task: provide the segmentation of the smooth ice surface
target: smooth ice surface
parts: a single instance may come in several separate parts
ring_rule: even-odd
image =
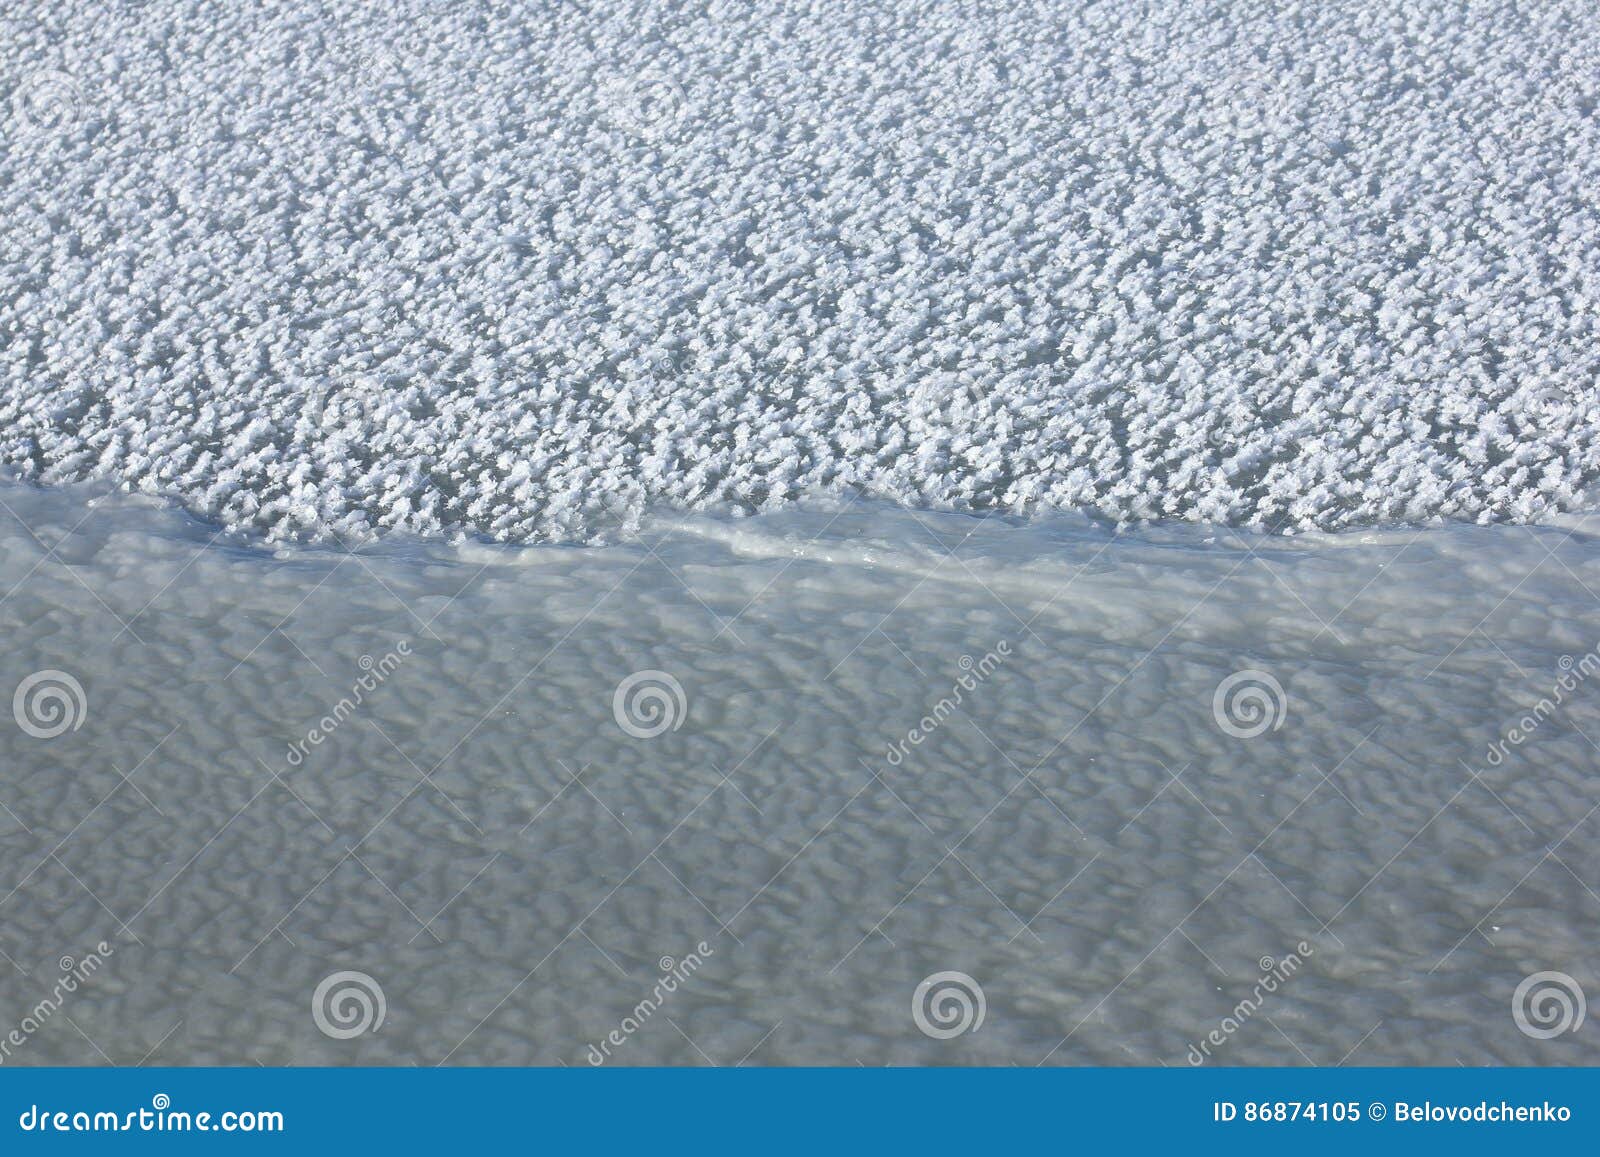
[[[605,547],[390,544],[364,552],[243,545],[142,498],[0,488],[0,693],[50,669],[77,680],[83,700],[0,732],[0,1037],[48,995],[63,956],[80,962],[103,939],[114,953],[5,1063],[565,1063],[577,1065],[650,994],[663,966],[707,944],[702,967],[614,1050],[614,1063],[1177,1064],[1304,940],[1303,966],[1214,1052],[1216,1063],[1600,1063],[1594,1025],[1542,1041],[1518,1030],[1511,996],[1525,976],[1559,970],[1596,995],[1594,929],[1600,910],[1598,542],[1582,522],[1287,538],[1182,525],[1114,535],[1074,518],[1028,524],[855,505],[734,520],[650,520],[642,538]],[[387,1003],[382,1028],[340,1041],[319,1031],[311,1007],[319,981],[351,969],[376,980]],[[986,998],[982,1028],[941,1041],[919,1031],[910,1011],[919,981],[949,970],[970,975]],[[664,716],[616,714],[616,690],[641,671],[665,672]],[[1217,688],[1243,670],[1284,696],[1214,715]],[[367,668],[384,676],[351,712],[338,707]],[[330,738],[289,754],[327,716]],[[1565,675],[1558,709],[1536,708]]]
[[[1067,509],[1320,529],[1432,519],[1527,522],[1567,508],[1600,473],[1600,220],[1600,6],[1593,0],[1317,3],[737,2],[217,4],[209,0],[7,0],[0,21],[0,460],[45,481],[99,477],[174,496],[216,522],[289,538],[395,529],[485,534],[501,540],[590,541],[620,513],[650,507],[765,510],[821,493],[855,493],[929,508]]]

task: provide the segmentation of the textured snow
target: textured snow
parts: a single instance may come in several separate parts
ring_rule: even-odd
[[[1029,526],[876,507],[655,524],[631,544],[569,548],[390,542],[352,556],[335,547],[240,548],[148,500],[0,487],[0,703],[39,671],[63,671],[81,685],[83,707],[40,739],[0,714],[0,1037],[47,996],[59,959],[108,943],[107,967],[3,1063],[584,1064],[660,976],[660,961],[708,945],[703,968],[614,1053],[616,1064],[1171,1064],[1236,1011],[1265,966],[1307,944],[1302,968],[1213,1054],[1220,1064],[1597,1064],[1594,1024],[1539,1040],[1517,1028],[1512,995],[1530,974],[1564,972],[1594,1001],[1600,853],[1600,622],[1596,522],[1284,536],[1181,526],[1114,533],[1066,518]],[[925,978],[952,970],[980,984],[988,1007],[981,1030],[933,1040],[915,1026],[911,996]],[[335,1040],[316,1027],[311,996],[330,975],[367,974],[387,998],[382,1029]],[[1213,714],[1219,687],[1252,670],[1281,686],[1264,719]],[[290,755],[369,668],[387,676],[323,741]],[[652,670],[668,717],[617,714],[617,691]],[[1565,676],[1561,707],[1538,706]]]
[[[0,23],[0,461],[47,482],[97,478],[172,496],[219,524],[285,538],[395,530],[582,542],[643,507],[767,510],[810,495],[854,493],[935,509],[1085,509],[1123,521],[1164,516],[1300,529],[1435,519],[1528,522],[1577,505],[1600,471],[1599,5],[1592,0],[1539,3],[917,3],[227,4],[190,0],[10,0]]]

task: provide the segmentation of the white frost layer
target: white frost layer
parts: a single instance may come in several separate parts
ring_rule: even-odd
[[[1531,521],[1572,506],[1600,471],[1599,9],[1593,0],[1537,3],[818,3],[508,5],[447,3],[217,5],[196,0],[12,0],[4,9],[0,150],[0,459],[46,481],[99,477],[174,496],[215,521],[284,538],[398,529],[575,542],[641,504],[762,510],[811,494],[845,491],[937,508],[1087,508],[1121,519],[1174,516],[1240,524],[1329,528],[1397,520]]]
[[[1589,1028],[1541,1041],[1518,1031],[1511,994],[1533,972],[1566,972],[1594,999],[1600,736],[1600,547],[1576,526],[1498,527],[1296,538],[1165,528],[1113,537],[1070,519],[1042,526],[858,508],[653,526],[645,541],[601,548],[392,545],[368,552],[230,547],[177,515],[124,496],[85,507],[80,496],[0,487],[0,704],[34,672],[63,671],[83,688],[78,728],[44,740],[0,719],[0,1037],[47,996],[60,959],[113,945],[106,967],[4,1063],[560,1063],[577,1065],[653,991],[662,961],[708,945],[702,968],[614,1051],[614,1063],[1178,1064],[1228,1017],[1242,1021],[1212,1053],[1216,1063],[1600,1063],[1600,1037]],[[310,1015],[318,982],[348,969],[372,976],[387,1000],[381,1031],[330,1040]],[[987,1001],[982,1030],[936,1041],[910,1015],[918,982],[946,970],[972,976]],[[1217,687],[1247,669],[1276,680],[1284,698],[1253,724],[1245,712],[1214,716]],[[664,671],[672,729],[615,711],[617,687],[644,670]],[[1265,958],[1280,963],[1308,944],[1294,977],[1242,1018]],[[386,675],[351,713],[337,706],[365,674],[364,654]],[[1537,706],[1564,677],[1577,681],[1554,712]],[[330,732],[294,762],[287,753],[317,727]]]

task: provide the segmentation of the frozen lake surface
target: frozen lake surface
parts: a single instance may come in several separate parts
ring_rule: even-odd
[[[1077,517],[1020,523],[856,504],[735,520],[661,516],[613,546],[520,548],[395,541],[359,551],[239,542],[145,498],[0,487],[0,627],[12,714],[0,734],[0,1029],[23,1026],[4,1063],[510,1064],[984,1064],[1189,1063],[1212,1032],[1206,1063],[1600,1063],[1593,1023],[1543,1039],[1519,1028],[1512,997],[1526,977],[1553,971],[1596,994],[1592,929],[1599,914],[1599,550],[1582,522],[1285,537],[1184,525],[1114,535]],[[91,953],[98,969],[40,1019],[38,1002]]]
[[[1600,475],[1600,27],[1593,0],[1314,4],[930,2],[488,4],[19,0],[0,16],[0,618],[11,719],[0,726],[0,1063],[562,1064],[1600,1063],[1593,928],[1600,913],[1600,555],[1587,516]]]

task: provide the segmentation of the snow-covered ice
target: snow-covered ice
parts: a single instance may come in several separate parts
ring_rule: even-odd
[[[1299,529],[1447,519],[1526,522],[1575,505],[1600,471],[1600,116],[1600,9],[1593,0],[1293,4],[934,2],[488,4],[13,0],[0,15],[0,460],[44,481],[99,478],[173,496],[217,523],[285,538],[401,530],[582,542],[645,506],[760,511],[821,494],[857,494],[939,509],[1091,509],[1121,521],[1161,516]]]
[[[1115,534],[1070,517],[1028,524],[861,504],[732,520],[689,515],[647,524],[641,539],[606,547],[503,547],[395,541],[351,555],[331,546],[266,552],[141,498],[0,487],[0,695],[27,686],[0,733],[0,1037],[50,990],[60,958],[111,947],[103,968],[4,1063],[590,1063],[590,1045],[621,1034],[606,1063],[1184,1064],[1210,1031],[1224,1036],[1206,1063],[1600,1063],[1594,1025],[1540,1039],[1518,1028],[1512,996],[1530,975],[1562,972],[1595,999],[1600,832],[1594,739],[1600,738],[1600,548],[1581,522],[1293,537],[1177,526]],[[385,997],[382,1028],[337,1038],[319,1028],[311,997],[329,976],[362,972]],[[956,971],[982,988],[982,1027],[939,1040],[911,1012],[920,982]],[[639,1002],[695,953],[689,981],[641,1017]],[[1294,955],[1292,975],[1242,1016],[1238,1006]]]
[[[0,11],[0,464],[0,584],[0,1003],[0,1063],[593,1063],[679,1063],[1150,1064],[1221,1063],[1600,1063],[1600,1036],[1547,1022],[1561,994],[1600,993],[1592,940],[1600,905],[1600,556],[1587,492],[1600,476],[1600,7],[1592,0],[1363,4],[922,2],[206,4],[196,0],[19,0]],[[46,1015],[41,1000],[92,960],[96,971]]]

